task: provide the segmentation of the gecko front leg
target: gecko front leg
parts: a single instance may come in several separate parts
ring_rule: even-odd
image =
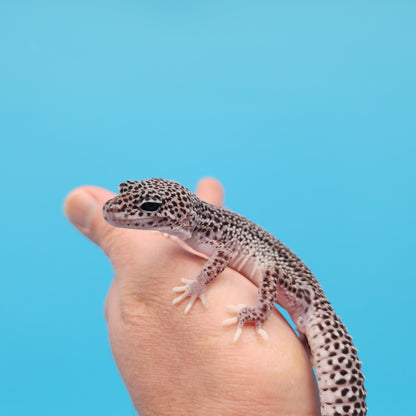
[[[214,254],[210,257],[194,280],[190,280],[183,278],[180,280],[186,285],[175,287],[171,290],[174,292],[183,292],[180,296],[176,297],[172,302],[174,304],[178,303],[188,297],[191,297],[185,309],[185,314],[187,314],[197,299],[199,298],[205,307],[209,307],[208,306],[205,296],[207,285],[216,278],[219,274],[223,272],[230,262],[232,257],[232,251],[226,248],[222,248],[215,250]]]

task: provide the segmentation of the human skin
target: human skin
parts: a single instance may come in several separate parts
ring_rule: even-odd
[[[231,344],[236,327],[222,327],[221,322],[231,316],[226,313],[226,305],[255,304],[258,289],[247,279],[232,269],[227,269],[209,286],[206,296],[209,306],[207,310],[200,302],[196,302],[188,314],[184,314],[185,300],[178,305],[172,305],[172,301],[177,295],[172,292],[172,287],[181,285],[180,277],[194,278],[202,267],[204,259],[181,244],[158,233],[116,228],[106,223],[102,216],[102,204],[115,195],[102,188],[88,186],[75,189],[67,197],[64,208],[66,215],[78,230],[103,249],[113,265],[115,276],[108,293],[105,305],[105,313],[113,355],[137,412],[142,416],[162,415],[274,415],[319,416],[319,401],[312,369],[304,347],[283,317],[275,310],[263,327],[270,339],[266,343],[256,334],[253,326],[246,325],[237,344]],[[201,199],[220,206],[223,201],[223,189],[217,181],[208,178],[200,181],[196,193]]]

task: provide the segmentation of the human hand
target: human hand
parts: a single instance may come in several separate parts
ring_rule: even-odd
[[[180,277],[194,278],[204,263],[204,259],[187,250],[183,246],[159,233],[115,228],[106,223],[102,216],[102,205],[115,194],[97,187],[82,187],[71,192],[65,201],[65,212],[73,224],[85,235],[103,249],[114,267],[115,276],[107,297],[105,311],[111,345],[115,360],[137,411],[141,416],[156,415],[298,415],[319,415],[319,401],[313,374],[307,355],[300,341],[282,316],[275,309],[264,326],[270,340],[265,344],[251,326],[247,324],[238,342],[231,344],[236,327],[222,327],[221,322],[227,317],[226,306],[230,304],[255,304],[258,289],[247,279],[232,269],[226,269],[207,290],[208,310],[198,301],[187,315],[183,315],[186,300],[178,305],[171,305],[175,296],[171,288],[180,284]],[[206,202],[221,205],[224,193],[219,183],[211,179],[203,179],[198,186],[197,195]]]

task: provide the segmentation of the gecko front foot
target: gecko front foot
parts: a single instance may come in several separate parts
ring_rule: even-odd
[[[237,342],[241,334],[243,326],[247,322],[251,322],[255,323],[256,331],[262,338],[266,343],[268,340],[268,336],[266,332],[260,327],[266,318],[259,313],[256,306],[254,307],[241,304],[236,306],[230,305],[227,307],[227,311],[231,313],[237,313],[234,317],[224,320],[221,325],[226,326],[233,325],[238,323],[238,327],[233,339],[233,343]]]
[[[174,292],[184,292],[179,296],[172,301],[172,305],[180,302],[186,298],[191,297],[184,311],[186,315],[192,307],[196,300],[199,298],[204,306],[209,307],[206,300],[205,295],[206,288],[204,284],[200,284],[197,280],[191,280],[183,278],[180,280],[186,285],[175,287],[171,290]]]

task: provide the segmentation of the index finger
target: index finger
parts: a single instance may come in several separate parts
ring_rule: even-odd
[[[211,204],[219,206],[223,205],[224,195],[224,190],[220,182],[213,178],[208,177],[200,180],[197,186],[196,191],[196,195],[201,199]]]

